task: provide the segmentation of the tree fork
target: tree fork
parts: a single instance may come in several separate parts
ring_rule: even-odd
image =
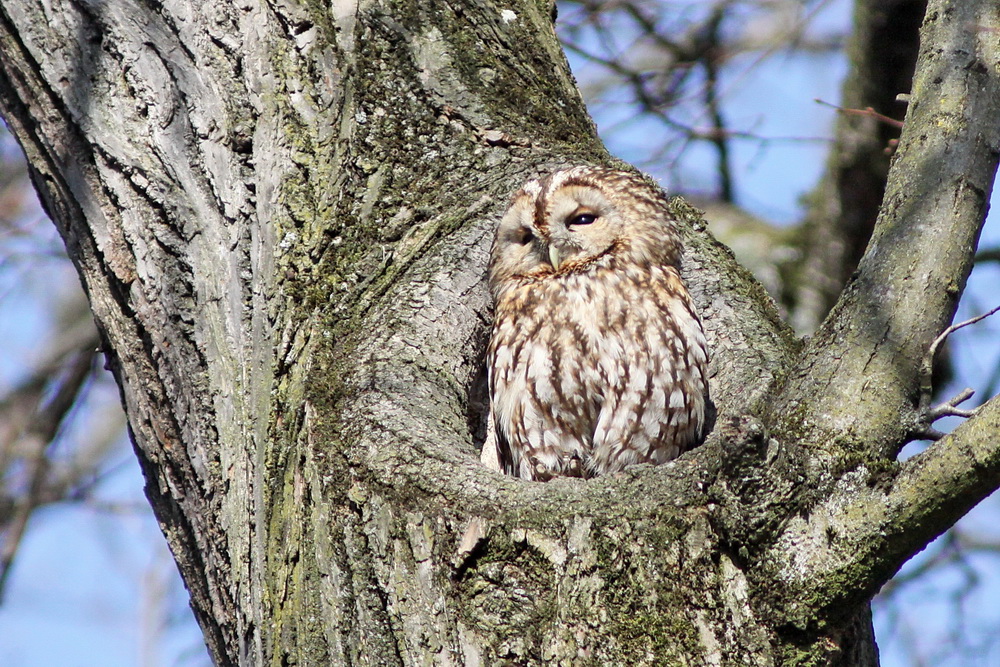
[[[837,337],[813,339],[804,355],[762,289],[681,201],[672,202],[688,240],[683,266],[713,351],[711,382],[719,424],[703,446],[666,466],[639,466],[612,477],[533,484],[497,475],[478,464],[473,430],[489,309],[483,279],[491,230],[509,192],[538,170],[577,162],[608,163],[552,31],[550,3],[452,2],[426,10],[411,3],[231,4],[91,5],[24,1],[0,7],[0,98],[4,114],[32,162],[33,179],[80,272],[122,393],[151,500],[192,595],[192,602],[216,664],[576,664],[875,664],[866,599],[933,530],[917,531],[901,542],[862,540],[879,526],[874,518],[833,544],[816,538],[817,520],[846,523],[836,498],[860,507],[904,497],[945,474],[958,480],[922,511],[885,518],[944,530],[961,511],[956,493],[984,494],[995,485],[996,456],[978,429],[997,432],[987,409],[917,462],[896,466],[881,438],[863,439],[860,458],[843,444],[863,431],[831,428],[819,407],[836,395],[810,374],[841,352]],[[928,10],[926,68],[938,26],[983,25],[960,64],[941,75],[996,101],[996,62],[986,37],[996,32],[996,9],[983,2],[956,7],[941,0]],[[973,147],[978,168],[997,157],[992,124]],[[872,295],[861,290],[832,317],[850,320]],[[933,116],[907,118],[911,136],[939,132]],[[851,547],[867,546],[872,561],[837,561]],[[764,408],[777,398],[787,406],[782,420]],[[937,305],[922,333],[947,317]],[[936,466],[954,451],[959,468]]]

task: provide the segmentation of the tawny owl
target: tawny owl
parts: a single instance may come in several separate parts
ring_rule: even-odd
[[[491,430],[482,459],[510,474],[528,480],[546,480],[556,476],[589,477],[618,471],[631,463],[665,463],[699,442],[704,427],[707,396],[707,347],[701,324],[678,270],[681,250],[678,223],[672,219],[661,191],[632,173],[579,165],[527,183],[516,195],[498,227],[489,268],[489,283],[495,306],[495,319],[488,351]]]

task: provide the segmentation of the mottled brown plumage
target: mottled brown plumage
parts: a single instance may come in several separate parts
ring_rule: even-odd
[[[614,472],[634,463],[664,463],[696,444],[702,436],[707,396],[707,349],[701,325],[679,272],[680,238],[660,190],[628,172],[591,167],[573,167],[527,183],[516,195],[498,228],[490,262],[489,282],[495,305],[495,318],[488,354],[491,431],[482,460],[512,475],[531,480],[547,480],[554,476],[588,477]]]

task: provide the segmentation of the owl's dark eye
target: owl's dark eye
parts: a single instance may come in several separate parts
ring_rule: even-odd
[[[597,220],[598,216],[592,213],[582,213],[572,217],[568,222],[568,226],[588,225]]]
[[[526,229],[522,229],[520,237],[518,239],[518,243],[522,245],[526,245],[532,242],[535,238],[533,234],[530,230]]]

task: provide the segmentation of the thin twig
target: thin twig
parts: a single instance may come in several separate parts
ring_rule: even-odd
[[[842,113],[846,115],[853,115],[869,117],[901,130],[905,123],[875,111],[873,107],[867,107],[864,109],[858,109],[841,107],[817,98],[814,101],[819,104],[835,109],[838,113]]]
[[[990,311],[965,321],[947,327],[932,343],[922,361],[920,372],[920,396],[917,414],[918,425],[912,434],[917,437],[937,441],[946,435],[933,427],[934,422],[945,416],[954,416],[969,418],[975,415],[978,409],[969,410],[958,408],[960,404],[971,398],[975,392],[970,388],[966,388],[950,399],[945,401],[934,407],[930,406],[933,395],[933,364],[938,348],[955,331],[980,321],[1000,311],[1000,305]]]
[[[922,362],[921,371],[921,392],[929,396],[932,389],[932,382],[933,364],[936,353],[939,347],[951,334],[960,329],[978,322],[1000,311],[1000,305],[987,312],[962,322],[951,325],[935,338]]]

